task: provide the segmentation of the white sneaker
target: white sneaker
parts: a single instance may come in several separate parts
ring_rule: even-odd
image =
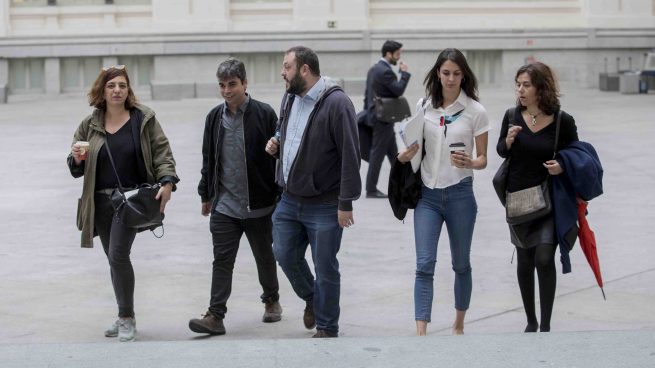
[[[117,337],[119,329],[118,326],[119,321],[117,320],[115,321],[114,321],[112,325],[105,330],[104,333],[105,337]]]
[[[136,336],[136,322],[134,318],[119,318],[118,323],[118,336],[120,342],[131,342],[135,340]]]

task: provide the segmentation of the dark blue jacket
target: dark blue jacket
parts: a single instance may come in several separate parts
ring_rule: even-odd
[[[401,71],[399,80],[389,64],[382,60],[380,60],[369,69],[367,76],[364,104],[364,109],[368,115],[368,123],[371,127],[377,123],[374,111],[374,97],[398,98],[402,96],[408,84],[411,74],[405,71]]]
[[[279,128],[281,136],[279,149],[280,157],[276,172],[276,181],[287,193],[300,198],[307,203],[325,203],[338,202],[338,209],[344,211],[352,211],[352,201],[359,198],[361,191],[359,139],[355,118],[355,112],[353,104],[342,88],[330,81],[326,81],[326,88],[320,95],[310,115],[295,159],[290,169],[287,183],[284,179],[282,164],[289,116],[294,100],[293,96],[283,98],[279,122]]]
[[[603,169],[595,149],[591,144],[580,141],[574,141],[559,151],[556,158],[560,165],[564,170],[564,174],[552,176],[552,189],[554,216],[555,224],[560,250],[563,274],[572,271],[568,253],[575,243],[578,231],[577,222],[578,217],[576,195],[587,202],[603,193],[602,184]]]

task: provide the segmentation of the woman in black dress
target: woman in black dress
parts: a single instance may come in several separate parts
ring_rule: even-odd
[[[517,99],[516,106],[505,113],[497,146],[497,152],[502,158],[510,157],[509,172],[507,180],[507,192],[513,192],[538,185],[545,181],[549,175],[559,175],[563,173],[563,169],[557,161],[553,159],[555,141],[557,115],[561,113],[560,131],[557,143],[557,150],[578,139],[574,118],[560,109],[558,85],[551,69],[543,63],[536,62],[520,67],[515,76]],[[516,225],[509,225],[511,241],[516,247],[517,257],[517,276],[527,320],[526,332],[549,332],[556,286],[555,252],[558,244],[552,211],[550,214],[532,221]],[[535,306],[534,272],[536,267],[538,277],[541,317],[540,324],[536,317]]]

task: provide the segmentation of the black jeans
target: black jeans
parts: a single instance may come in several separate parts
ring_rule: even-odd
[[[389,158],[390,164],[398,153],[398,151],[395,140],[394,125],[393,123],[388,123],[376,122],[373,128],[371,147],[369,158],[369,164],[366,181],[366,192],[375,192],[377,189],[377,185],[381,167],[385,156]]]
[[[134,292],[135,280],[134,273],[130,258],[131,248],[136,235],[136,230],[127,227],[122,224],[114,214],[114,211],[110,201],[109,196],[102,194],[95,194],[95,215],[94,219],[95,229],[101,241],[105,253],[109,261],[111,278],[118,307],[118,317],[134,317]]]
[[[263,290],[261,297],[262,302],[269,300],[274,301],[279,300],[279,288],[276,263],[272,249],[272,223],[270,214],[259,218],[243,219],[238,219],[213,211],[209,222],[212,236],[214,259],[213,264],[211,294],[209,311],[218,318],[223,319],[227,310],[226,303],[231,293],[233,269],[241,238],[244,232],[248,240],[255,259],[260,284]]]

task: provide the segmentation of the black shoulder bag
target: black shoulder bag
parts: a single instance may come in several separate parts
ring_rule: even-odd
[[[159,183],[155,184],[141,184],[136,189],[125,191],[117,172],[108,142],[105,136],[105,145],[110,161],[118,182],[118,188],[114,189],[111,195],[111,203],[121,223],[128,227],[139,230],[154,229],[161,226],[163,231],[163,225],[164,214],[160,212],[160,201],[155,198],[161,186]],[[157,237],[163,236],[163,232],[161,236],[154,235]]]
[[[376,119],[381,122],[390,123],[394,123],[402,120],[411,115],[410,107],[405,97],[401,96],[397,98],[389,98],[374,96],[374,111]]]
[[[502,205],[505,206],[506,202],[507,183],[509,171],[509,163],[510,159],[509,155],[504,160],[499,167],[492,180],[493,185],[497,195]],[[514,116],[516,108],[514,107],[507,110],[508,122],[508,126],[514,125]]]

